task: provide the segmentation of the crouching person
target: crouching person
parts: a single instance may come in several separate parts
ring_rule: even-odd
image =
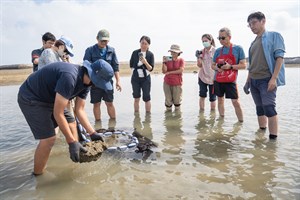
[[[45,169],[51,150],[55,142],[56,137],[54,129],[58,126],[64,135],[69,146],[70,159],[75,162],[79,162],[79,151],[87,152],[86,150],[73,135],[64,114],[64,110],[70,100],[76,97],[75,106],[75,114],[82,125],[87,131],[93,141],[98,140],[103,140],[101,136],[96,132],[90,123],[84,108],[85,104],[85,100],[92,84],[104,90],[112,90],[112,85],[110,81],[114,74],[113,70],[107,62],[103,60],[98,60],[92,64],[87,61],[83,62],[83,66],[68,63],[60,62],[51,63],[35,73],[31,74],[27,79],[20,87],[18,95],[18,102],[22,112],[35,138],[40,141],[36,149],[34,157],[34,175],[41,175]]]

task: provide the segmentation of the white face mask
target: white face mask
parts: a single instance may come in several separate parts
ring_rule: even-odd
[[[203,42],[203,46],[206,48],[211,46],[211,43],[209,42]]]

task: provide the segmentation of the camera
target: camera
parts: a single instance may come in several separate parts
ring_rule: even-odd
[[[139,57],[143,57],[143,53],[141,52],[139,52],[138,55]]]
[[[195,55],[197,58],[200,57],[200,56],[203,52],[200,50],[196,50]]]
[[[163,60],[167,62],[168,61],[172,61],[172,56],[163,56]]]

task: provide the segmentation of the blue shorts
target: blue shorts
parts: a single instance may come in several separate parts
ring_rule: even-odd
[[[92,86],[90,92],[90,99],[91,97],[90,103],[94,104],[97,103],[101,102],[102,98],[105,102],[113,102],[114,96],[113,97],[114,90],[110,90],[106,91],[102,89],[98,88],[94,86]]]
[[[133,98],[140,98],[141,96],[141,89],[143,93],[143,101],[146,102],[150,101],[151,99],[150,93],[151,87],[151,78],[149,74],[146,78],[140,78],[132,77],[131,80],[132,87],[133,93],[132,92]]]
[[[211,102],[216,101],[216,96],[213,92],[213,87],[215,86],[207,84],[203,82],[199,77],[198,79],[199,91],[199,96],[202,97],[206,98],[207,96],[208,88],[209,90],[209,101]]]
[[[221,83],[214,81],[214,94],[215,94],[219,97],[223,97],[225,93],[225,98],[234,99],[238,99],[238,92],[236,83]]]
[[[277,88],[276,88],[272,91],[267,91],[268,85],[268,83],[270,79],[270,77],[262,79],[251,79],[250,91],[252,95],[252,97],[256,106],[270,106],[270,105],[275,107],[276,105],[276,101],[275,103],[276,98],[276,94]]]
[[[28,100],[23,98],[19,95],[18,96],[18,103],[21,110],[33,134],[35,139],[45,139],[51,137],[55,135],[55,131],[54,129],[58,126],[55,120],[53,115],[53,111],[54,105],[49,103],[45,103],[41,102]],[[66,118],[68,123],[71,123],[75,121],[74,117],[72,115],[69,111],[65,109],[64,114]]]

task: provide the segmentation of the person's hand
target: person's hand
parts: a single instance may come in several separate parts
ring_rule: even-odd
[[[268,86],[267,91],[272,91],[277,87],[276,80],[275,78],[271,78],[269,82],[268,81]]]
[[[250,92],[250,83],[251,82],[247,81],[244,86],[243,89],[245,93],[245,94],[249,94]]]
[[[80,154],[79,156],[80,151],[84,152],[85,154],[87,151],[87,149],[82,146],[79,142],[72,142],[74,143],[69,143],[69,145],[70,159],[74,162],[79,162],[80,158]]]
[[[122,91],[122,87],[121,86],[117,81],[116,86],[117,91],[121,92]]]
[[[104,141],[104,140],[100,133],[94,132],[96,133],[91,134],[90,137],[92,141],[96,141],[101,140],[103,143]]]

